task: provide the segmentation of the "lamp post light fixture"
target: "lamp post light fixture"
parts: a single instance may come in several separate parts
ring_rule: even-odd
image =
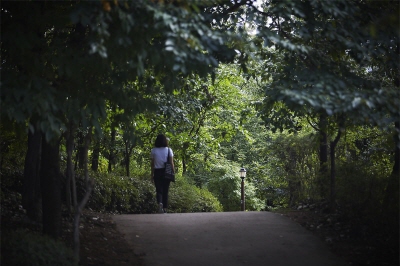
[[[241,180],[242,178],[241,185],[241,211],[245,211],[245,203],[244,186],[244,179],[246,176],[246,170],[245,168],[241,168],[239,172],[240,174]]]

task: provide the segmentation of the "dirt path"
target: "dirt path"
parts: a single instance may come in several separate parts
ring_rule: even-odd
[[[124,234],[126,239],[133,247],[135,253],[141,255],[145,266],[164,265],[172,265],[176,266],[185,265],[210,265],[217,266],[228,265],[235,266],[239,265],[308,266],[337,266],[348,265],[331,253],[323,242],[314,235],[294,222],[279,214],[267,212],[225,212],[223,213],[202,213],[168,214],[120,215],[113,216],[118,230]]]

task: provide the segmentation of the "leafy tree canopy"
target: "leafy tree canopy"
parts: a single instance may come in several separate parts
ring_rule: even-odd
[[[219,64],[214,54],[227,58],[232,58],[232,50],[225,45],[231,38],[231,34],[225,31],[212,29],[211,18],[198,8],[196,4],[189,2],[168,2],[144,1],[133,1],[33,2],[12,1],[3,3],[1,20],[2,30],[2,67],[3,75],[1,95],[4,110],[9,119],[23,122],[32,117],[37,117],[31,128],[37,128],[46,134],[48,140],[58,136],[61,130],[65,131],[67,120],[76,124],[93,125],[100,130],[99,119],[105,117],[107,102],[113,103],[126,110],[136,112],[147,108],[146,104],[140,105],[144,93],[152,93],[151,79],[144,80],[146,69],[160,81],[164,90],[171,91],[180,87],[182,78],[193,72],[201,76],[207,76]],[[138,80],[146,83],[141,92],[126,85],[128,81]],[[213,6],[209,2],[204,5]]]
[[[264,80],[266,95],[263,111],[268,116],[277,114],[275,124],[281,124],[280,117],[290,110],[301,114],[313,112],[322,112],[328,115],[344,114],[359,123],[371,123],[385,126],[400,119],[400,95],[398,74],[399,68],[399,3],[386,1],[277,1],[265,1],[253,22],[256,28],[254,40],[257,47],[257,54],[263,63],[255,76]],[[276,101],[283,101],[289,109],[276,108]]]

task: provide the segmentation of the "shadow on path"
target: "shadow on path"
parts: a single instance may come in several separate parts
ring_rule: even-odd
[[[221,213],[200,213],[166,214],[118,215],[113,217],[118,229],[132,246],[135,253],[143,255],[144,265],[149,266],[161,265],[186,266],[208,265],[213,266],[235,266],[239,265],[256,266],[260,265],[283,266],[341,266],[347,264],[330,252],[325,244],[311,233],[287,218],[279,214],[267,212],[225,212]]]

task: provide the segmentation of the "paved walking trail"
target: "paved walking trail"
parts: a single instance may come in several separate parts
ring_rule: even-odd
[[[267,212],[225,212],[221,213],[201,213],[165,214],[117,215],[113,217],[118,229],[122,233],[133,248],[135,253],[144,255],[144,266],[164,265],[173,266],[237,266],[241,265],[252,266],[338,266],[348,265],[329,251],[325,243],[293,221],[279,214]]]

